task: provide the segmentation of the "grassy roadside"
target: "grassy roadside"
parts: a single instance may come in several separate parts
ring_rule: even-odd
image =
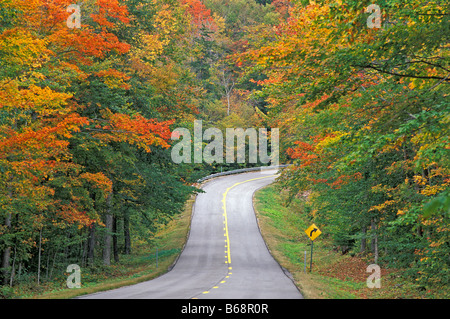
[[[273,184],[259,190],[254,197],[254,204],[261,232],[274,258],[291,273],[297,286],[305,298],[312,299],[395,298],[442,298],[441,292],[433,291],[418,291],[414,284],[402,278],[399,270],[381,268],[381,289],[368,289],[366,282],[370,274],[366,272],[367,265],[374,263],[367,258],[341,254],[335,251],[324,233],[315,240],[313,254],[313,271],[309,273],[310,253],[310,241],[304,232],[311,224],[306,214],[302,213],[302,207],[301,200],[296,199],[287,207],[284,203],[285,195]],[[304,251],[307,251],[306,274],[304,270]]]
[[[305,298],[317,299],[320,298],[357,298],[349,290],[341,287],[350,284],[320,275],[320,268],[329,266],[340,258],[336,255],[327,253],[327,249],[324,247],[320,237],[315,241],[313,259],[313,272],[309,274],[310,250],[310,242],[304,232],[309,226],[306,219],[301,213],[300,207],[296,201],[288,207],[283,205],[283,195],[273,186],[268,186],[258,191],[255,195],[254,200],[254,204],[261,232],[268,247],[275,259],[292,274],[295,282]],[[307,252],[306,265],[307,271],[305,275],[304,271],[304,252]]]
[[[195,200],[194,196],[187,201],[184,212],[177,216],[162,230],[157,235],[159,242],[158,267],[156,267],[155,248],[150,248],[128,256],[124,255],[120,255],[120,262],[109,267],[103,266],[98,266],[96,271],[90,270],[84,273],[82,267],[81,272],[81,281],[82,287],[78,289],[68,289],[65,285],[68,274],[62,274],[59,287],[42,285],[35,291],[26,290],[22,291],[17,291],[14,293],[22,298],[45,299],[66,299],[134,284],[155,278],[165,273],[174,263],[183,249],[186,241],[190,226],[193,204]]]

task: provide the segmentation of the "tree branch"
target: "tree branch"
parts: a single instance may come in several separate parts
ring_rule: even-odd
[[[384,73],[396,76],[403,77],[415,78],[422,79],[435,79],[445,81],[450,81],[450,78],[449,80],[448,76],[444,77],[434,76],[424,76],[408,74],[402,74],[389,71],[378,68],[372,65],[356,65],[356,67],[367,68],[373,69],[381,73]]]

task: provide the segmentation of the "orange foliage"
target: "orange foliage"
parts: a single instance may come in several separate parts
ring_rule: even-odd
[[[203,26],[209,27],[211,29],[215,29],[216,27],[213,19],[211,15],[211,10],[207,9],[201,0],[182,0],[182,3],[187,6],[187,12],[192,16],[193,20],[192,22],[199,28]]]
[[[91,131],[100,133],[94,133],[94,136],[104,141],[124,141],[142,148],[148,152],[151,152],[150,145],[157,145],[165,148],[169,147],[168,140],[169,142],[171,136],[170,125],[174,122],[173,120],[161,122],[158,122],[153,119],[147,119],[140,115],[131,116],[124,114],[114,114],[107,110],[103,112],[104,116],[108,121],[107,125],[102,126],[100,130],[86,128]]]
[[[150,145],[156,145],[167,148],[172,121],[161,122],[138,115],[114,114],[108,111],[104,113],[107,126],[102,121],[99,130],[92,129],[99,126],[97,118],[91,119],[79,114],[85,107],[76,103],[64,87],[70,87],[72,81],[86,80],[91,75],[101,77],[109,87],[130,88],[127,74],[101,62],[113,54],[122,55],[130,51],[130,45],[121,41],[114,32],[120,24],[129,24],[128,9],[117,0],[97,0],[94,5],[95,12],[83,12],[84,21],[89,20],[90,24],[82,24],[81,29],[69,29],[66,22],[71,13],[66,11],[72,0],[18,0],[2,4],[18,13],[14,27],[0,32],[0,49],[5,58],[5,69],[10,68],[8,75],[0,79],[0,111],[15,115],[6,117],[7,124],[0,123],[0,178],[5,181],[0,187],[0,194],[28,198],[39,211],[54,210],[57,216],[67,222],[85,226],[92,224],[95,218],[88,215],[83,199],[71,194],[70,204],[53,197],[58,187],[73,186],[99,190],[105,194],[112,192],[112,183],[104,173],[83,172],[84,168],[73,162],[69,148],[70,140],[77,132],[88,132],[105,142],[114,141],[126,142],[150,151]],[[56,186],[51,183],[58,177],[63,185]]]

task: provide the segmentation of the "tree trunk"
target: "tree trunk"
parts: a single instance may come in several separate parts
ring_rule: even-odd
[[[95,223],[92,223],[89,229],[88,249],[87,256],[87,264],[89,265],[93,265],[94,261],[95,245]]]
[[[113,243],[113,250],[114,260],[117,264],[119,261],[119,254],[117,238],[117,217],[115,216],[113,216],[113,220],[112,229],[113,233],[112,237]]]
[[[6,247],[3,252],[2,257],[2,261],[1,265],[2,271],[2,283],[3,285],[7,285],[9,276],[8,275],[9,264],[11,249],[11,247]],[[11,213],[8,213],[6,217],[5,224],[6,228],[9,230],[11,227]]]
[[[124,215],[124,224],[123,228],[124,232],[124,252],[127,256],[128,255],[131,253],[131,242],[129,226],[129,216],[127,212]]]
[[[39,241],[38,258],[37,275],[37,285],[41,284],[40,283],[40,278],[41,260],[41,252],[42,234],[42,229],[41,227],[39,234]]]
[[[222,71],[221,76],[223,77],[219,80],[221,81],[221,85],[223,85],[225,94],[227,99],[227,114],[229,117],[230,113],[230,100],[231,94],[235,85],[235,83],[232,78],[232,76],[231,74],[227,76],[225,73],[225,68],[223,68]]]
[[[17,281],[20,281],[21,272],[22,268],[22,262],[19,262],[18,271],[17,277]]]
[[[103,260],[103,264],[106,265],[110,265],[111,263],[111,244],[112,238],[111,234],[112,230],[112,218],[113,218],[111,214],[108,214],[104,217],[106,217],[105,223],[106,229],[106,233],[104,239]]]
[[[15,276],[15,264],[17,252],[16,247],[16,245],[15,244],[14,251],[14,256],[12,266],[10,277],[10,281],[9,283],[10,287],[12,287],[14,278]]]
[[[371,220],[371,228],[373,233],[372,242],[372,251],[374,254],[374,263],[376,264],[378,260],[378,237],[376,227],[376,220],[377,219],[373,218]]]
[[[51,280],[53,272],[53,270],[55,266],[56,259],[57,253],[57,249],[55,249],[55,252],[54,252],[52,264],[49,275],[49,280]]]
[[[2,272],[0,274],[2,278],[1,279],[0,283],[4,284],[2,285],[7,285],[9,276],[8,275],[10,264],[11,247],[9,246],[8,246],[3,250],[1,264],[0,268],[2,268]],[[11,228],[11,220],[12,216],[11,213],[7,213],[4,225],[6,226],[6,231],[9,232]],[[9,186],[7,186],[9,190],[8,193],[8,197],[9,197],[11,201],[13,197],[13,192]],[[12,178],[8,181],[12,183]]]
[[[83,249],[81,258],[83,267],[87,265],[87,259],[89,244],[88,246],[89,240],[89,230],[88,228],[87,233],[88,231],[87,238],[83,243]]]
[[[48,281],[49,279],[50,263],[50,253],[51,251],[50,248],[47,254],[46,270],[46,279],[44,280]]]
[[[366,247],[367,243],[366,238],[367,228],[364,226],[362,230],[363,236],[362,234],[361,243],[361,247],[360,249],[362,254],[365,254],[366,250]]]
[[[105,223],[106,231],[104,239],[103,261],[104,266],[105,265],[111,265],[111,248],[112,238],[111,234],[112,232],[113,216],[111,211],[112,201],[112,194],[110,194],[107,199],[107,213],[105,216]]]
[[[64,250],[64,252],[65,260],[64,260],[66,264],[69,264],[70,257],[71,253],[70,240],[72,236],[71,236],[70,232],[67,232],[66,235],[67,239],[69,239],[67,245],[65,245]]]

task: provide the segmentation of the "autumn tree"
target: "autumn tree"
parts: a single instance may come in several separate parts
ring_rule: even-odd
[[[282,130],[281,144],[285,151],[285,160],[292,160],[295,165],[285,170],[281,179],[294,195],[303,192],[309,193],[307,204],[310,218],[323,225],[330,233],[335,245],[343,251],[370,252],[376,261],[411,269],[408,273],[422,285],[445,285],[443,278],[448,276],[448,263],[446,257],[448,234],[448,202],[444,199],[448,194],[448,98],[447,87],[449,83],[448,56],[448,7],[439,2],[426,2],[416,1],[405,3],[387,2],[382,6],[383,20],[381,29],[368,27],[367,2],[342,1],[336,2],[322,1],[304,5],[298,2],[289,9],[288,18],[272,29],[263,28],[259,34],[249,34],[250,45],[245,53],[236,56],[237,61],[246,67],[246,76],[260,72],[266,76],[255,81],[262,88],[252,93],[267,100],[267,119]]]
[[[140,28],[144,31],[145,20],[132,20],[126,4],[118,1],[87,1],[82,2],[83,17],[81,27],[72,29],[67,26],[69,1],[0,1],[2,24],[0,38],[0,136],[0,172],[1,176],[0,197],[1,207],[0,250],[2,254],[2,284],[13,283],[15,267],[26,268],[37,272],[39,281],[43,260],[47,259],[47,274],[52,274],[53,266],[73,260],[93,259],[95,242],[104,234],[104,263],[109,264],[111,236],[115,218],[124,218],[123,194],[129,194],[134,199],[151,179],[136,168],[127,176],[121,173],[125,167],[138,167],[138,163],[148,163],[148,159],[140,160],[143,155],[167,149],[169,145],[171,118],[161,113],[161,109],[142,99],[143,93],[132,89],[131,83],[138,85],[141,80],[134,71],[139,57],[131,48],[131,29]],[[144,45],[153,45],[150,40],[159,38],[162,46],[169,46],[177,31],[173,30],[167,33],[166,25],[171,17],[153,13],[155,34],[144,38]],[[160,213],[170,216],[178,212],[191,188],[185,188],[178,176],[174,176],[162,191],[181,188],[183,195],[178,194],[175,200],[178,204],[166,212],[159,202],[159,210],[154,209],[150,220],[157,220]],[[167,156],[155,155],[154,159],[163,185],[165,164],[171,159]],[[157,87],[158,83],[151,83],[149,75],[146,85],[147,93]],[[163,55],[157,44],[155,56]],[[181,22],[182,10],[180,6],[177,18]],[[158,79],[165,82],[164,76]]]

